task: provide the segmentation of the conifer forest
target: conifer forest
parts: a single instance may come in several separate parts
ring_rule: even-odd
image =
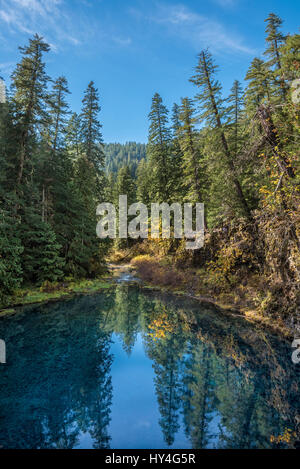
[[[34,35],[27,44],[19,48],[19,60],[12,74],[10,88],[3,91],[0,107],[1,221],[0,230],[0,297],[2,306],[11,305],[19,289],[58,283],[66,279],[93,279],[105,272],[107,259],[115,251],[132,250],[125,255],[136,259],[136,264],[151,278],[151,269],[173,270],[173,283],[187,267],[191,272],[191,288],[203,288],[203,275],[211,296],[234,291],[237,303],[245,298],[258,313],[279,319],[295,321],[299,312],[300,259],[299,246],[299,111],[298,88],[300,35],[296,34],[283,35],[281,31],[282,19],[272,13],[265,19],[266,33],[264,58],[252,58],[243,84],[233,78],[230,96],[224,96],[218,77],[218,65],[209,50],[200,50],[190,80],[194,87],[194,95],[183,98],[169,110],[164,104],[163,97],[156,92],[149,106],[149,137],[147,146],[130,142],[126,144],[104,144],[102,136],[101,101],[96,84],[92,79],[83,93],[80,113],[72,112],[68,105],[68,82],[65,76],[49,77],[47,73],[47,57],[50,47],[42,37]],[[119,194],[127,194],[129,202],[203,202],[205,206],[205,246],[197,252],[187,254],[178,240],[110,241],[96,239],[96,205],[101,201],[117,202]]]
[[[139,137],[106,138],[106,128],[117,123],[125,108],[110,109],[116,105],[108,78],[96,73],[96,64],[86,70],[79,60],[90,60],[90,49],[73,56],[79,74],[70,78],[58,68],[59,48],[44,34],[21,29],[28,39],[11,51],[12,62],[0,64],[0,126],[0,448],[204,448],[233,449],[300,448],[299,366],[300,328],[300,34],[293,30],[286,34],[285,19],[272,12],[259,21],[264,34],[263,53],[252,54],[248,46],[226,41],[219,28],[219,41],[236,53],[223,76],[221,51],[209,45],[212,36],[207,33],[207,47],[199,48],[185,80],[187,67],[182,65],[182,95],[171,105],[167,83],[174,71],[177,86],[181,63],[169,74],[162,71],[158,83],[151,76],[157,57],[143,71],[146,81],[133,85],[139,94],[145,85],[141,108],[147,99],[148,111],[135,119],[134,103],[126,108],[126,130],[140,119],[148,132],[144,141]],[[163,236],[163,222],[159,223],[159,237],[151,229],[152,204],[204,204],[202,248],[186,249],[187,236],[175,237],[175,213],[169,212],[170,236]],[[121,197],[126,195],[128,206],[139,203],[148,208],[149,231],[145,237],[121,237]],[[177,4],[177,14],[170,10],[168,34],[172,27],[186,39],[178,23],[207,26],[203,17]],[[98,237],[99,203],[115,207],[117,237]],[[135,54],[139,46],[116,36],[110,38],[107,57],[119,46],[121,67],[125,48],[132,46]],[[239,81],[234,74],[241,53],[249,54],[245,77]],[[162,40],[156,30],[166,26],[166,9],[162,20],[148,16],[156,41]],[[13,2],[21,8],[69,4],[65,2]],[[118,78],[120,82],[144,66],[138,59],[135,71],[129,65]],[[0,0],[0,20],[12,28],[12,22]],[[142,27],[142,14],[131,10],[137,29]],[[215,0],[209,3],[229,6],[237,3]],[[82,37],[68,39],[75,49]],[[11,67],[9,76],[1,72],[1,66]],[[85,10],[96,7],[86,1]],[[230,88],[227,81],[230,68]]]

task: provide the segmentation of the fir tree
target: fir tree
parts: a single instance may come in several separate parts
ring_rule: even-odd
[[[172,110],[172,118],[171,116],[172,124],[171,129],[172,133],[171,152],[171,160],[170,162],[172,169],[170,176],[172,180],[171,187],[171,196],[172,200],[179,202],[183,199],[183,183],[181,175],[182,171],[183,153],[181,149],[179,139],[179,135],[181,127],[180,114],[180,107],[178,104],[174,103]]]
[[[299,77],[300,63],[300,34],[293,35],[289,35],[286,39],[285,44],[281,48],[280,53],[281,51],[281,63],[284,76],[289,80],[293,80]]]
[[[98,115],[100,111],[99,98],[98,91],[95,87],[93,81],[91,81],[86,89],[82,103],[83,105],[81,115],[81,137],[84,151],[88,161],[94,165],[96,171],[99,173],[104,170],[104,159],[103,144],[101,130],[101,125],[98,119]]]
[[[235,188],[237,198],[246,216],[250,219],[251,213],[240,182],[237,176],[234,159],[230,151],[223,124],[223,120],[225,116],[224,102],[221,95],[221,84],[215,79],[215,75],[217,68],[213,61],[211,54],[207,50],[201,52],[199,56],[199,61],[196,70],[196,74],[189,80],[199,88],[201,92],[196,95],[196,99],[200,106],[201,113],[199,118],[217,130],[217,134],[220,140],[223,150],[224,157],[229,171],[229,175]]]
[[[136,186],[133,180],[128,166],[125,166],[119,170],[117,177],[115,188],[115,196],[116,198],[115,203],[118,208],[119,202],[119,196],[123,195],[127,195],[127,201],[128,207],[136,201]],[[116,241],[116,247],[121,248],[129,245],[129,239],[124,239],[118,238]]]
[[[170,149],[171,137],[170,130],[168,126],[168,110],[163,104],[162,99],[158,93],[156,93],[152,100],[151,110],[149,114],[150,125],[149,130],[149,136],[147,152],[150,164],[151,171],[153,171],[152,180],[153,187],[151,188],[153,200],[160,202],[168,202],[170,198],[170,185],[169,181],[171,168],[170,163]]]
[[[179,118],[180,116],[181,125],[178,134],[180,147],[183,155],[182,162],[182,172],[184,177],[185,193],[186,201],[194,203],[199,202],[204,203],[204,192],[203,187],[205,179],[203,176],[204,168],[202,161],[198,136],[198,132],[196,132],[195,127],[194,109],[192,100],[188,98],[183,98],[181,104]],[[207,228],[206,221],[205,222],[205,228]]]
[[[269,102],[271,96],[270,81],[270,77],[268,69],[266,65],[262,60],[258,58],[254,58],[252,62],[246,75],[246,80],[249,81],[246,92],[246,101],[250,111],[252,110],[256,111],[261,102],[265,100]]]
[[[239,134],[240,126],[242,118],[242,114],[244,102],[243,95],[243,90],[239,81],[235,80],[231,89],[231,92],[227,100],[230,105],[228,109],[229,124],[233,129],[233,151],[236,159],[238,155],[239,144],[241,139]]]
[[[66,130],[66,136],[67,148],[68,152],[73,160],[78,159],[81,153],[81,124],[80,117],[77,113],[73,113],[68,123]]]
[[[116,185],[116,194],[117,198],[116,203],[118,203],[118,199],[120,195],[127,195],[128,206],[134,203],[136,199],[136,187],[128,166],[124,166],[124,167],[120,169],[117,176]]]
[[[14,218],[10,216],[6,210],[0,209],[0,306],[2,307],[7,306],[15,290],[21,285],[23,278],[21,264],[21,257],[23,250],[19,237],[18,238]]]
[[[14,91],[15,117],[20,127],[19,146],[20,144],[17,180],[18,185],[22,182],[25,165],[29,165],[30,153],[29,145],[34,133],[34,127],[38,124],[47,120],[45,107],[45,103],[47,96],[46,88],[47,88],[48,77],[45,72],[45,65],[43,61],[43,54],[49,52],[50,49],[48,44],[44,42],[42,37],[35,35],[29,42],[28,46],[19,48],[23,57],[12,76],[12,84]]]
[[[149,162],[144,159],[142,159],[139,164],[137,170],[137,199],[138,201],[143,203],[150,207],[150,203],[151,203],[149,194],[149,190],[151,185],[151,182],[150,178],[151,174],[149,168]]]
[[[279,49],[284,43],[286,38],[283,35],[280,30],[280,28],[283,22],[281,18],[279,18],[275,13],[270,13],[265,22],[267,23],[266,30],[267,36],[266,41],[268,46],[264,54],[270,58],[269,65],[275,65],[279,70],[282,68],[281,65],[280,53]]]
[[[19,233],[24,249],[22,257],[22,265],[24,277],[27,281],[34,282],[41,284],[45,281],[55,282],[63,276],[64,261],[60,256],[60,250],[61,246],[57,242],[55,234],[49,224],[41,221],[40,217],[32,212],[31,210],[27,210],[26,223],[23,223]]]
[[[264,54],[269,58],[268,65],[271,69],[275,66],[274,78],[279,80],[279,84],[284,101],[285,100],[287,91],[282,69],[281,56],[281,46],[285,43],[286,37],[281,33],[280,28],[282,24],[282,19],[275,14],[271,12],[265,21],[267,23],[266,30],[267,35],[266,40],[267,44],[267,48]]]
[[[67,79],[63,76],[60,76],[54,83],[52,92],[50,96],[50,114],[52,118],[52,145],[53,153],[55,154],[57,150],[64,146],[65,142],[64,139],[66,132],[66,117],[69,113],[68,106],[66,99],[66,95],[70,93],[68,87]]]

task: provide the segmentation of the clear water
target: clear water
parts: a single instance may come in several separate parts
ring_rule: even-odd
[[[110,290],[94,296],[82,296],[68,301],[22,308],[14,315],[0,319],[0,337],[7,342],[7,363],[0,365],[0,446],[4,448],[268,448],[276,446],[270,440],[283,434],[289,428],[293,434],[289,442],[280,445],[292,447],[298,438],[300,421],[299,390],[300,379],[299,366],[292,364],[290,344],[259,330],[241,319],[223,315],[210,306],[120,283]]]

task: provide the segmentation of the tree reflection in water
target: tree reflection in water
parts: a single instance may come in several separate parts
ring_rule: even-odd
[[[226,316],[211,306],[149,291],[133,286],[120,284],[107,292],[93,296],[79,297],[69,301],[23,308],[14,315],[0,319],[0,335],[7,343],[7,365],[0,365],[0,446],[4,448],[72,448],[82,446],[100,448],[116,447],[111,427],[111,409],[113,398],[117,399],[121,390],[112,388],[112,365],[114,358],[110,347],[114,339],[121,341],[128,360],[126,366],[130,366],[132,353],[138,337],[142,337],[145,363],[151,359],[154,374],[153,391],[160,416],[159,423],[166,447],[176,446],[176,436],[182,427],[191,448],[253,448],[294,447],[299,437],[300,410],[299,405],[299,366],[292,364],[290,344],[238,318]],[[137,448],[143,436],[140,430],[136,435]],[[135,402],[132,402],[132,419],[136,418]]]

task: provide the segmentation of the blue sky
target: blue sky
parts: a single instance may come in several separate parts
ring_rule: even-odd
[[[146,0],[0,0],[0,74],[7,80],[20,56],[17,47],[26,44],[30,36],[36,32],[44,36],[53,49],[47,56],[47,73],[54,78],[62,74],[67,77],[71,92],[70,103],[73,110],[80,111],[82,93],[90,80],[94,80],[100,92],[102,111],[103,135],[106,142],[117,142],[133,141],[146,142],[148,131],[147,115],[149,111],[153,94],[159,92],[167,106],[171,107],[174,102],[179,102],[182,96],[193,97],[196,90],[188,81],[196,64],[196,55],[204,48],[209,47],[220,67],[219,78],[224,87],[224,94],[228,92],[234,79],[243,79],[250,62],[254,56],[261,56],[264,49],[265,28],[264,19],[273,11],[284,19],[284,32],[299,32],[300,2],[296,0],[171,0],[158,1]]]

